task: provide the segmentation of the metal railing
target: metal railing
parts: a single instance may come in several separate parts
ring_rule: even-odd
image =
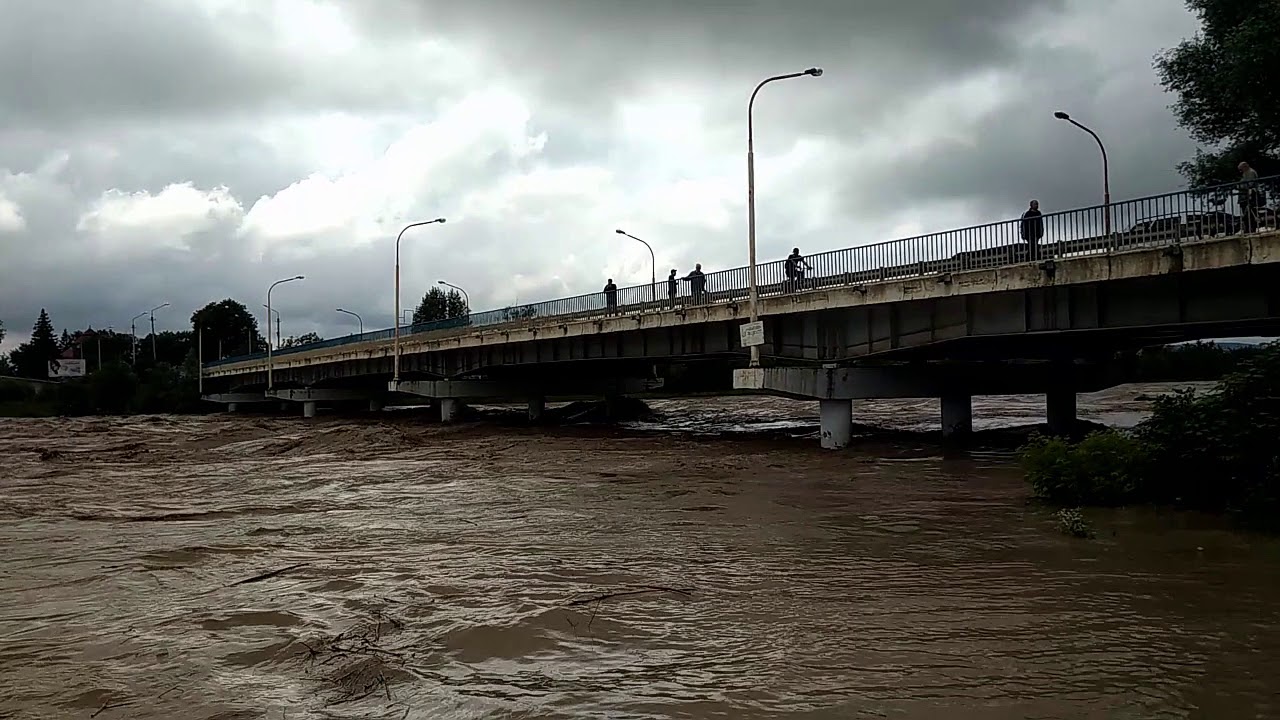
[[[1021,218],[814,254],[792,273],[784,259],[757,265],[758,293],[760,297],[1005,266],[1136,248],[1176,244],[1181,241],[1277,228],[1276,201],[1280,200],[1280,175],[1267,178],[1179,192],[1042,215],[1037,222]],[[704,274],[701,289],[695,280],[680,278],[672,295],[666,281],[617,289],[615,301],[599,292],[488,311],[400,328],[402,336],[429,333],[455,334],[466,329],[507,324],[526,325],[549,319],[568,320],[637,314],[747,300],[749,292],[747,266]],[[273,351],[277,357],[324,348],[391,339],[394,329],[384,329]],[[207,362],[205,368],[267,357],[265,352]],[[1113,233],[1103,232],[1109,211]]]

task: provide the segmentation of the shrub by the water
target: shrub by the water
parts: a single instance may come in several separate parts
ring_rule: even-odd
[[[1092,528],[1084,518],[1080,508],[1062,508],[1054,515],[1058,521],[1060,530],[1064,533],[1077,538],[1088,539],[1093,538],[1095,534]]]
[[[1092,433],[1076,444],[1060,438],[1034,436],[1022,450],[1022,461],[1033,490],[1038,497],[1052,504],[1073,507],[1082,505],[1099,506],[1118,506],[1141,500],[1142,490],[1141,480],[1144,462],[1142,445],[1134,438],[1122,432],[1107,430]]]
[[[1187,391],[1156,399],[1152,416],[1130,432],[1101,431],[1076,444],[1050,438],[1035,437],[1023,450],[1022,461],[1035,495],[1049,503],[1065,506],[1110,506],[1126,504],[1160,504],[1213,512],[1230,512],[1251,525],[1280,530],[1280,343],[1271,343],[1224,378],[1212,391],[1199,394]]]

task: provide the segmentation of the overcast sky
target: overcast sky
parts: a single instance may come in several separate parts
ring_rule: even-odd
[[[1194,149],[1175,124],[1151,66],[1152,56],[1195,32],[1196,21],[1177,0],[480,0],[449,3],[413,0],[0,0],[0,316],[9,332],[6,350],[25,338],[40,307],[48,308],[57,327],[128,327],[131,316],[164,302],[159,329],[186,329],[193,309],[232,296],[260,315],[269,282],[301,273],[308,278],[273,293],[287,335],[314,330],[327,337],[355,331],[338,306],[362,313],[366,330],[392,324],[394,235],[407,222],[445,215],[449,223],[409,232],[403,246],[403,304],[410,306],[439,278],[466,287],[477,310],[598,290],[610,276],[622,286],[645,281],[650,273],[647,250],[612,233],[618,226],[652,242],[660,271],[746,265],[745,108],[753,84],[770,75],[821,65],[826,75],[774,84],[760,94],[756,114],[759,237],[762,260],[782,257],[794,245],[808,253],[1016,216],[1034,195],[1048,211],[1100,202],[1100,160],[1091,139],[1051,115],[1064,108],[1108,139],[1116,199],[1177,189],[1175,165]]]

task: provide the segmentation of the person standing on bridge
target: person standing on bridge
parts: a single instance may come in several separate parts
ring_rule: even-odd
[[[673,309],[675,306],[678,293],[678,285],[677,270],[673,268],[670,272],[667,282],[669,304]]]
[[[806,269],[811,269],[804,257],[801,255],[798,248],[793,248],[792,253],[786,259],[784,263],[784,267],[788,283],[788,290],[794,291],[802,288],[804,283],[804,274]]]
[[[1031,200],[1027,211],[1021,216],[1020,233],[1022,240],[1028,244],[1028,256],[1033,261],[1037,259],[1039,254],[1038,247],[1039,241],[1044,237],[1044,223],[1038,200]]]
[[[1258,173],[1247,161],[1243,161],[1238,164],[1238,169],[1241,175],[1241,182],[1238,193],[1241,216],[1244,232],[1249,233],[1256,232],[1260,224],[1258,220],[1259,208],[1263,205],[1257,185]]]
[[[693,304],[701,304],[703,301],[706,283],[706,279],[700,264],[695,264],[695,269],[688,274],[684,279],[690,281],[692,300]]]
[[[617,287],[614,283],[613,279],[609,278],[603,290],[606,300],[607,310],[607,314],[613,314],[617,313]]]

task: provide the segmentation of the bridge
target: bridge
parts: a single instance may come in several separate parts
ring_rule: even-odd
[[[682,283],[677,297],[649,284],[620,289],[612,307],[601,292],[513,307],[403,328],[397,344],[393,330],[380,330],[283,350],[204,363],[201,380],[206,399],[236,409],[247,403],[301,403],[303,415],[312,416],[320,405],[380,407],[409,397],[438,406],[442,422],[453,420],[462,402],[528,402],[531,419],[540,418],[548,398],[611,397],[635,394],[764,393],[819,401],[823,447],[839,448],[850,441],[854,400],[871,398],[940,397],[944,436],[959,436],[972,430],[971,397],[977,395],[1044,393],[1050,429],[1067,432],[1075,425],[1076,394],[1125,382],[1125,352],[1170,342],[1240,335],[1280,335],[1280,233],[1266,200],[1280,185],[1270,179],[1181,192],[1044,215],[1028,227],[1019,219],[815,254],[802,277],[788,277],[782,260],[758,265],[758,308],[763,330],[760,367],[750,367],[742,327],[750,315],[747,267],[707,274],[704,293]],[[1044,234],[1031,246],[1021,238],[1023,228]]]

